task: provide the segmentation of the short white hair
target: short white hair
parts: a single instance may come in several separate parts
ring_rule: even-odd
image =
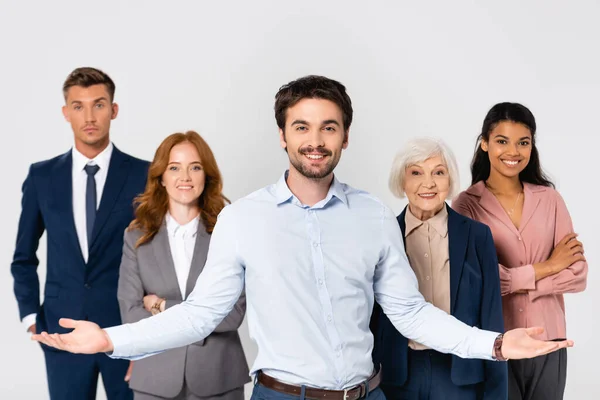
[[[391,170],[388,184],[391,191],[397,198],[405,198],[404,185],[405,173],[407,168],[411,165],[426,161],[428,159],[437,156],[441,157],[448,171],[450,181],[450,185],[447,199],[451,199],[457,195],[460,187],[459,176],[456,160],[452,151],[441,139],[425,137],[411,140],[397,153],[394,159]]]

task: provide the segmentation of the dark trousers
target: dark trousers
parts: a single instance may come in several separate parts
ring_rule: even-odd
[[[104,354],[85,355],[44,349],[48,384],[51,400],[92,400],[96,398],[98,375],[102,373],[102,379],[108,400],[133,400],[133,394],[124,378],[130,361],[112,359]]]
[[[385,396],[389,400],[474,400],[482,398],[482,393],[483,388],[482,384],[459,386],[455,385],[451,380],[451,356],[432,350],[425,350],[417,351],[410,349],[408,351],[408,373],[406,382],[403,386],[385,385],[381,386]]]
[[[271,389],[269,389],[256,382],[251,396],[251,400],[305,400],[304,396],[297,396],[285,394],[279,392]],[[384,395],[380,388],[377,388],[370,393],[363,399],[368,400],[386,400]]]
[[[508,360],[508,382],[509,400],[562,400],[566,384],[567,354],[567,350],[563,348],[555,352],[531,359],[519,360]]]

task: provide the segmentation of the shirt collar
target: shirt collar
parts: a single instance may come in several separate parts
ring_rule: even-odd
[[[300,203],[288,187],[286,180],[290,170],[286,170],[282,175],[276,184],[275,191],[275,196],[277,205],[281,205],[291,199],[296,199],[300,205]],[[327,194],[326,198],[318,203],[324,205],[328,204],[332,197],[335,197],[348,207],[348,201],[344,189],[345,185],[339,182],[335,176],[334,177],[332,183]]]
[[[187,238],[194,237],[197,232],[199,222],[199,218],[194,218],[186,224],[181,225],[167,212],[165,219],[166,219],[166,225],[169,236],[174,236],[179,233],[181,233],[182,237]]]
[[[408,206],[405,215],[405,222],[406,226],[405,233],[405,238],[413,231],[422,225],[426,222],[438,233],[441,238],[446,237],[448,230],[448,214],[445,204],[441,211],[426,221],[422,221],[415,217],[410,210]]]
[[[72,151],[73,163],[73,167],[75,171],[83,171],[84,167],[88,164],[94,164],[99,166],[101,170],[107,171],[110,161],[114,146],[110,141],[109,145],[100,153],[94,158],[90,159],[85,156],[77,150],[75,146],[73,146]]]

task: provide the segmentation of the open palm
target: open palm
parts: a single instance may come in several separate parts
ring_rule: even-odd
[[[32,339],[52,347],[74,353],[91,354],[103,352],[108,352],[113,350],[112,344],[106,332],[99,327],[96,323],[63,318],[58,321],[61,327],[75,329],[71,332],[66,334],[48,334],[46,331],[36,335],[32,335]]]
[[[544,329],[540,327],[534,327],[532,328],[519,328],[511,330],[505,333],[501,351],[504,357],[510,359],[520,359],[531,358],[550,353],[561,348],[570,347],[574,344],[572,340],[554,341],[544,341],[535,339],[534,337],[544,332]]]

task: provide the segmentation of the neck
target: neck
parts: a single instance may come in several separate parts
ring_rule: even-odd
[[[89,159],[93,159],[97,156],[109,146],[110,140],[107,138],[105,141],[93,144],[92,145],[84,143],[80,141],[75,141],[75,148],[83,155]]]
[[[180,225],[184,225],[186,224],[195,218],[197,218],[200,212],[198,207],[196,206],[181,204],[170,202],[169,207],[169,212],[172,218]]]
[[[291,164],[286,182],[291,192],[305,205],[312,206],[322,200],[326,197],[333,180],[333,172],[324,178],[316,179],[308,178],[299,173]]]
[[[422,221],[425,221],[431,218],[441,211],[444,206],[445,206],[445,201],[438,209],[430,211],[422,210],[412,206],[413,205],[409,204],[409,212],[418,219]]]
[[[523,186],[518,176],[512,177],[508,177],[504,176],[493,170],[492,170],[489,177],[485,182],[486,186],[495,194],[508,195],[516,195],[523,191]]]

